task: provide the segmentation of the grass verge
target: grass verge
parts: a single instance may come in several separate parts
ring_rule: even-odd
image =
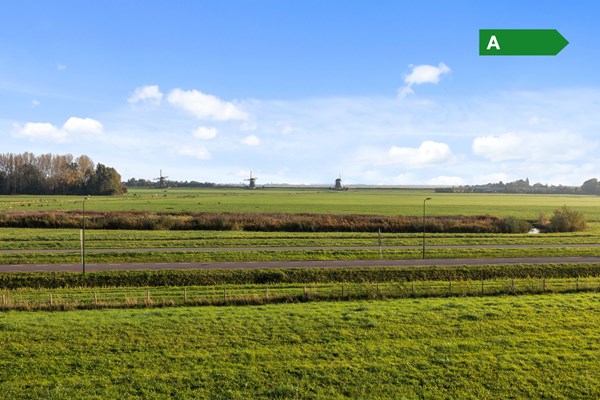
[[[375,301],[328,302],[238,307],[175,308],[136,310],[94,310],[53,313],[36,312],[28,313],[9,312],[0,314],[0,390],[7,399],[127,399],[200,398],[223,399],[332,399],[341,398],[386,399],[458,398],[465,399],[564,399],[600,398],[600,339],[597,328],[600,323],[600,296],[594,293],[535,296],[472,298],[439,298]]]

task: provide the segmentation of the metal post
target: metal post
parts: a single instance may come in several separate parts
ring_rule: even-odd
[[[423,222],[422,220],[423,225],[423,229],[422,248],[422,258],[425,259],[425,238],[426,230],[425,226],[426,206],[426,201],[431,200],[431,198],[427,197],[429,198],[424,199],[423,204]]]
[[[82,272],[85,276],[86,271],[85,254],[85,230],[86,226],[85,209],[85,204],[86,198],[84,198],[82,204],[82,210],[83,228],[81,232],[81,238],[82,258]]]

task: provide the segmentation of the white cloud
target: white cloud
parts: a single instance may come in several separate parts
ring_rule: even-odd
[[[536,133],[525,132],[515,133],[510,132],[506,134],[476,137],[473,141],[472,150],[474,154],[488,159],[495,162],[500,161],[528,160],[537,162],[544,161],[548,162],[561,161],[575,161],[584,158],[589,152],[597,147],[597,142],[588,140],[579,135],[569,134],[564,132]]]
[[[452,70],[448,66],[443,63],[439,63],[437,67],[430,65],[423,65],[413,66],[412,72],[404,76],[404,80],[405,86],[398,90],[398,95],[401,97],[414,93],[412,86],[415,85],[419,85],[427,83],[432,84],[437,84],[440,80],[442,75],[447,74]]]
[[[15,136],[27,138],[31,140],[44,140],[62,143],[68,141],[68,134],[50,123],[36,123],[28,122],[24,126],[14,125],[15,130],[14,133]]]
[[[103,125],[99,121],[89,118],[85,118],[71,117],[64,123],[63,128],[64,131],[74,133],[80,133],[94,135],[101,135],[103,132]]]
[[[242,123],[239,128],[242,131],[255,131],[257,130],[257,126],[256,122],[251,122],[247,121]]]
[[[465,180],[463,178],[454,176],[439,176],[437,177],[429,180],[428,183],[429,185],[452,186],[458,186],[463,185],[465,184]]]
[[[66,65],[61,63],[57,63],[56,66],[57,70],[59,71],[63,71],[67,69],[67,66]]]
[[[41,104],[38,100],[34,99],[33,101],[32,99],[31,106],[34,108],[40,105]]]
[[[167,101],[173,105],[189,112],[199,119],[209,119],[221,121],[240,120],[244,120],[248,119],[248,114],[239,108],[234,103],[222,100],[212,95],[206,94],[196,90],[186,91],[179,89],[174,89],[168,96]]]
[[[214,139],[218,134],[218,132],[216,128],[210,127],[201,127],[203,126],[196,128],[192,134],[194,137],[199,139],[206,140]]]
[[[249,135],[242,139],[241,143],[250,146],[256,146],[260,144],[260,138],[255,135]]]
[[[447,144],[431,141],[424,141],[418,148],[402,147],[393,146],[388,151],[388,159],[390,163],[402,165],[409,168],[419,168],[436,165],[445,164],[453,161],[455,158]]]
[[[285,135],[289,134],[294,131],[293,130],[292,126],[288,124],[281,124],[280,122],[279,126],[281,130],[281,133]]]
[[[137,87],[131,97],[129,97],[127,101],[131,104],[145,103],[152,105],[159,105],[163,97],[163,93],[162,93],[157,85],[150,85],[150,86]]]
[[[209,151],[205,147],[201,146],[194,146],[184,145],[176,148],[174,153],[181,155],[193,157],[202,160],[208,160],[212,157]]]

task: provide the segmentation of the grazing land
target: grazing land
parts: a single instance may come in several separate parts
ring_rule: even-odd
[[[288,189],[270,188],[254,190],[234,189],[135,189],[122,196],[91,197],[86,203],[86,210],[103,211],[205,212],[296,213],[395,215],[421,215],[424,197],[432,197],[427,206],[427,215],[484,215],[513,216],[536,221],[541,212],[549,217],[555,209],[564,205],[583,213],[589,221],[600,221],[600,200],[599,196],[573,195],[488,194],[435,193],[431,190],[385,189],[352,189],[346,192],[341,192],[324,189]],[[15,212],[20,211],[81,210],[83,197],[73,196],[0,196],[0,211]]]
[[[83,398],[122,399],[202,398],[223,399],[326,399],[339,398],[388,399],[451,398],[474,399],[529,398],[598,398],[600,394],[600,336],[597,328],[600,323],[600,297],[596,292],[512,297],[418,299],[282,304],[247,307],[187,307],[135,310],[93,310],[57,313],[39,312],[6,312],[0,314],[0,360],[0,389],[6,398],[51,399]]]
[[[599,279],[598,264],[522,265],[493,266],[328,268],[262,270],[127,271],[99,273],[6,273],[1,275],[0,350],[0,389],[7,398],[59,399],[76,398],[211,398],[215,399],[450,398],[599,398],[600,392]],[[477,215],[513,216],[534,221],[564,205],[585,214],[589,226],[584,232],[543,234],[427,233],[427,258],[510,257],[600,255],[600,198],[591,196],[439,194],[423,190],[352,190],[345,192],[312,189],[218,190],[169,190],[134,190],[125,196],[88,198],[85,212],[188,213],[204,212],[405,215],[421,217],[424,197],[433,197],[427,204],[427,216]],[[422,234],[383,232],[380,252],[377,232],[254,232],[239,230],[108,230],[86,229],[87,263],[214,261],[400,259],[421,258]],[[69,229],[0,228],[0,264],[80,263],[80,226]],[[0,196],[0,211],[6,215],[41,212],[83,211],[83,197]]]

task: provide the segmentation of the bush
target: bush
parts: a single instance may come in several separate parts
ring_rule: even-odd
[[[505,217],[502,222],[502,233],[527,233],[533,226],[527,221],[514,217]]]
[[[549,230],[553,232],[574,232],[586,230],[586,221],[583,213],[573,210],[568,209],[565,204],[565,206],[555,210],[553,215],[550,220]]]

